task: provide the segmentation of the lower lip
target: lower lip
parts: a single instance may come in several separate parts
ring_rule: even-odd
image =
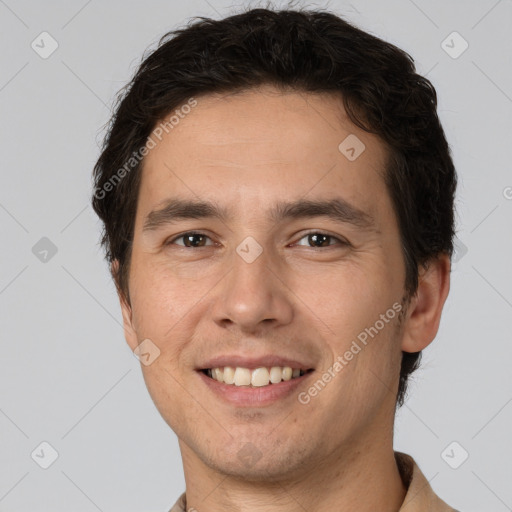
[[[296,391],[313,372],[309,372],[299,377],[278,383],[260,387],[238,386],[225,384],[209,377],[202,372],[197,372],[207,386],[224,401],[232,405],[243,407],[259,407],[272,404],[277,401],[288,397]]]

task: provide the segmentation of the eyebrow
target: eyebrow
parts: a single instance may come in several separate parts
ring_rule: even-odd
[[[342,223],[351,224],[361,229],[368,230],[376,230],[375,221],[371,215],[356,207],[341,197],[328,200],[305,200],[301,199],[290,202],[279,202],[269,211],[269,218],[276,223],[286,220],[310,218],[323,216]],[[218,219],[225,223],[235,216],[230,208],[221,207],[213,202],[207,201],[186,200],[177,198],[165,200],[161,208],[151,211],[147,216],[144,223],[143,231],[152,231],[177,221],[191,219]]]

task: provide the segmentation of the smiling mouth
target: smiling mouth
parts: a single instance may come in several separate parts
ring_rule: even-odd
[[[276,384],[285,381],[293,380],[315,370],[309,369],[273,366],[275,367],[261,367],[252,369],[241,367],[234,367],[227,366],[200,370],[204,374],[210,378],[224,384],[236,386],[255,387],[263,387]]]

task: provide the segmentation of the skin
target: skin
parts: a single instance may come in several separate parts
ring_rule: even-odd
[[[199,96],[197,105],[145,158],[137,209],[129,278],[130,305],[120,291],[126,339],[132,351],[147,337],[160,349],[160,357],[142,369],[149,392],[161,415],[178,436],[186,480],[187,507],[202,511],[320,511],[345,510],[397,512],[406,493],[395,463],[392,444],[395,403],[402,350],[414,352],[424,349],[435,337],[449,286],[449,257],[441,256],[420,272],[420,284],[400,324],[396,316],[307,404],[300,404],[296,394],[264,407],[241,408],[226,404],[213,394],[195,371],[198,362],[222,354],[262,355],[270,352],[312,361],[316,375],[296,391],[306,391],[350,346],[354,339],[404,296],[405,267],[396,217],[383,178],[386,148],[381,140],[351,124],[337,96],[279,91],[267,86],[237,94]],[[366,230],[325,217],[272,222],[267,212],[278,200],[329,199],[340,196],[375,218],[375,230]],[[210,200],[233,209],[231,219],[179,219],[153,231],[142,232],[146,216],[170,197]],[[367,147],[352,163],[337,148],[349,134],[355,134]],[[264,252],[250,264],[236,253],[236,247],[248,236],[254,237]],[[200,247],[185,247],[179,236],[191,230],[201,230]],[[247,442],[261,457],[252,465],[236,456]],[[316,244],[307,237],[311,231],[336,237]]]

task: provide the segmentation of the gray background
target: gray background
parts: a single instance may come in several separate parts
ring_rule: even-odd
[[[167,511],[185,487],[176,437],[159,416],[145,388],[139,364],[124,341],[117,298],[98,244],[100,226],[89,205],[91,171],[115,93],[131,76],[143,52],[163,34],[197,15],[223,17],[240,5],[221,0],[110,2],[76,0],[47,2],[0,0],[0,162],[0,222],[2,243],[0,273],[0,511]],[[511,149],[512,88],[511,57],[512,1],[497,1],[341,0],[306,4],[312,7],[328,7],[365,29],[396,44],[412,54],[420,72],[427,75],[438,89],[440,114],[451,145],[460,180],[457,203],[459,249],[452,277],[452,286],[437,339],[425,352],[423,366],[410,386],[412,395],[397,417],[396,448],[414,455],[433,487],[449,504],[465,512],[512,510],[512,428],[511,342],[512,298],[512,194]],[[46,30],[60,46],[45,60],[30,45]],[[59,453],[55,462],[45,470],[39,465],[52,460],[46,441]],[[451,33],[456,30],[470,46],[456,59],[465,42]],[[53,255],[48,242],[46,236],[58,250]],[[467,450],[469,458],[460,465]]]

